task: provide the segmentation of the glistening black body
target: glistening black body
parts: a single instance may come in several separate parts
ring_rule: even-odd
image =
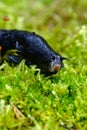
[[[64,61],[62,60],[67,59],[63,57],[59,54],[54,51],[48,44],[45,39],[33,32],[24,31],[14,30],[0,30],[0,54],[1,60],[0,62],[2,63],[6,56],[4,55],[7,55],[7,59],[6,60],[11,63],[11,62],[15,64],[19,64],[24,58],[26,65],[30,66],[31,65],[36,65],[40,68],[42,73],[48,74],[52,74],[55,73],[64,66],[63,62]]]

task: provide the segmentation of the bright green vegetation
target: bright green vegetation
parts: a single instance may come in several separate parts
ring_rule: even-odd
[[[2,0],[0,3],[0,29],[25,29],[30,31],[34,31],[43,36],[54,49],[58,52],[64,56],[68,57],[71,60],[65,61],[65,67],[59,72],[55,75],[48,77],[40,74],[40,70],[34,66],[30,68],[24,65],[24,61],[19,64],[19,65],[15,67],[10,67],[5,61],[0,67],[0,130],[67,130],[87,130],[87,24],[87,1],[85,0],[43,0],[44,1],[38,0]],[[10,20],[5,22],[3,19],[4,16],[8,16]],[[38,73],[35,75],[36,68]]]

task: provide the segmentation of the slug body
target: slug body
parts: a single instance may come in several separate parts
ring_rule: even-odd
[[[7,58],[9,62],[13,62],[15,64],[19,64],[24,58],[26,65],[30,66],[31,65],[36,65],[40,68],[42,73],[48,74],[52,74],[57,72],[58,71],[64,66],[63,61],[64,57],[63,57],[59,54],[54,51],[48,44],[45,39],[38,35],[33,32],[22,31],[16,30],[0,30],[0,53],[2,59],[5,59],[3,58],[7,53]],[[16,52],[16,54],[13,53]],[[2,62],[4,61],[2,60],[1,60]]]

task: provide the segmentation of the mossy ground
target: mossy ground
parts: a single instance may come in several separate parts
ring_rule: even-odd
[[[55,75],[49,76],[45,76],[40,74],[40,70],[33,66],[30,68],[26,67],[23,60],[19,65],[15,67],[10,67],[5,61],[0,67],[0,130],[66,130],[64,129],[71,130],[87,130],[87,0],[78,0],[80,1],[72,0],[73,1],[67,0],[42,0],[44,1],[38,0],[39,1],[33,0],[4,0],[0,2],[0,29],[18,29],[23,30],[34,31],[43,36],[47,40],[51,47],[62,55],[68,57],[69,59],[68,61],[64,61],[65,67],[59,72]],[[4,16],[8,16],[9,20],[7,21]],[[37,70],[37,74],[35,74],[36,68]]]

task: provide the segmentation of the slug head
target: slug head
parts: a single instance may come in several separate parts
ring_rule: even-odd
[[[50,64],[48,65],[48,69],[50,73],[57,73],[63,66],[64,68],[63,60],[67,60],[68,59],[59,55],[55,55],[53,56],[52,56]]]

